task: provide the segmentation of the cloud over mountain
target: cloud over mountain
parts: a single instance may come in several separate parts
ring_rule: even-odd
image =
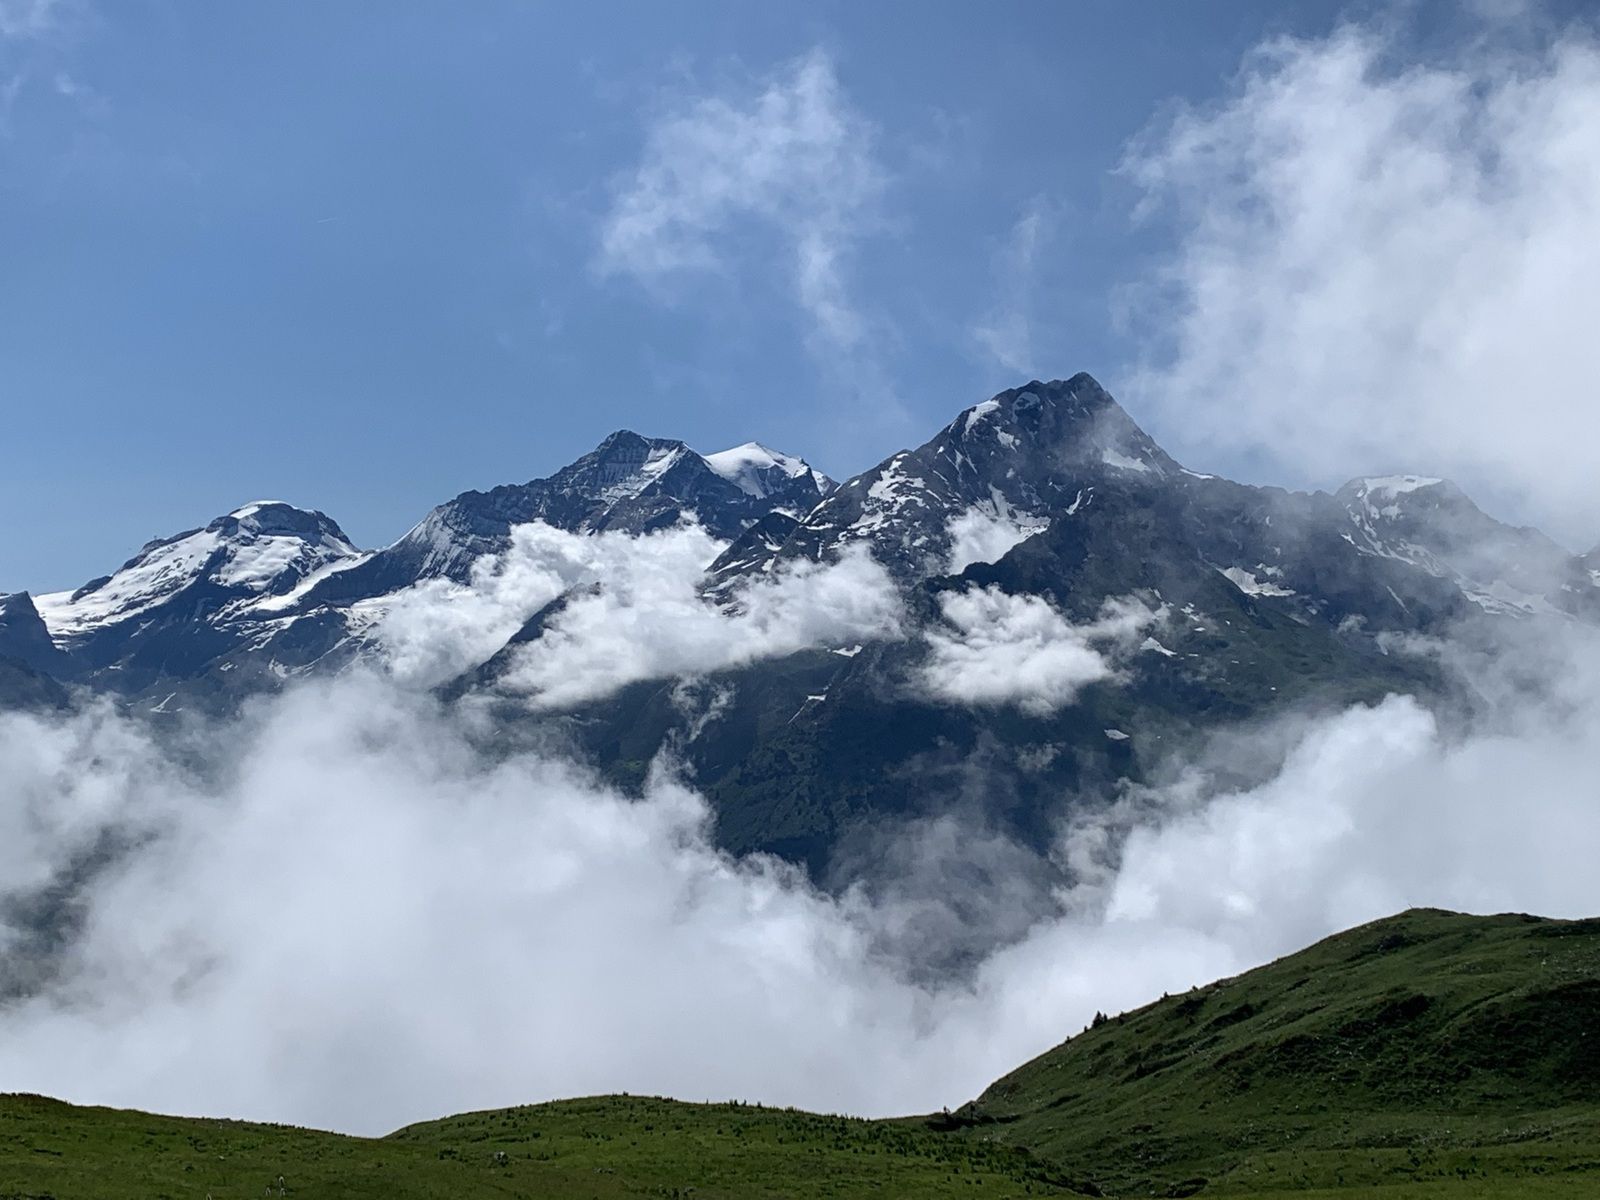
[[[1155,345],[1129,397],[1147,412],[1158,408],[1192,457],[1248,452],[1300,479],[1334,485],[1361,464],[1446,474],[1517,501],[1544,527],[1582,547],[1593,541],[1600,489],[1588,449],[1600,438],[1600,413],[1591,398],[1600,356],[1585,319],[1600,303],[1600,144],[1590,135],[1600,104],[1600,47],[1582,25],[1531,49],[1497,31],[1464,49],[1419,61],[1398,53],[1384,25],[1347,25],[1325,39],[1275,39],[1257,48],[1221,103],[1186,108],[1149,131],[1123,166],[1152,208],[1174,219],[1174,245],[1138,327]]]

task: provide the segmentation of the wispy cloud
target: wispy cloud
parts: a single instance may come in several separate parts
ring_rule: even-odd
[[[1024,376],[1034,372],[1036,366],[1032,322],[1036,266],[1040,255],[1055,235],[1055,213],[1046,198],[1037,196],[1029,201],[994,256],[995,303],[975,324],[971,333],[981,352],[1007,370]]]
[[[10,75],[0,86],[0,137],[8,137],[12,135],[11,117],[18,97],[27,80],[26,73],[20,71]]]
[[[857,301],[849,277],[858,241],[874,226],[887,176],[875,153],[875,128],[853,107],[841,86],[830,56],[819,48],[795,60],[749,89],[693,99],[659,113],[651,123],[639,164],[621,180],[601,229],[597,266],[603,274],[628,276],[655,290],[684,274],[734,271],[742,234],[752,224],[781,244],[794,301],[808,317],[816,349],[823,354],[859,351],[873,326]]]
[[[15,132],[13,119],[25,95],[41,89],[57,100],[69,102],[91,116],[106,110],[105,99],[62,65],[90,13],[84,0],[0,0],[0,138],[10,138]]]
[[[0,37],[11,38],[26,38],[40,36],[57,28],[64,6],[61,0],[0,0]]]

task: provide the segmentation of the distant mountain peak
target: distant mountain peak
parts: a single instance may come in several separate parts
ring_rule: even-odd
[[[725,477],[745,466],[752,465],[763,468],[778,467],[790,478],[804,474],[810,468],[802,459],[775,450],[757,441],[749,441],[734,447],[702,456],[717,472]]]
[[[832,487],[832,482],[798,458],[752,443],[707,458],[677,439],[648,437],[624,427],[609,434],[592,450],[546,477],[461,494],[434,509],[396,542],[351,569],[329,574],[296,602],[303,613],[324,604],[341,605],[396,591],[424,579],[443,577],[465,583],[477,561],[508,548],[513,527],[538,521],[574,533],[620,532],[638,534],[667,528],[684,520],[694,521],[718,538],[732,541],[770,512],[808,513]]]
[[[613,498],[637,494],[649,486],[690,452],[683,442],[673,439],[648,438],[627,430],[620,430],[606,438],[595,451],[550,478],[565,480],[577,487],[595,486],[601,489],[601,494]]]
[[[259,500],[245,504],[210,523],[206,530],[221,532],[230,537],[284,537],[311,540],[328,539],[354,550],[354,546],[336,522],[321,511],[302,508],[280,500]]]
[[[1050,454],[1058,461],[1100,465],[1126,471],[1163,475],[1179,467],[1133,420],[1090,374],[1080,373],[1066,380],[1034,381],[1000,393],[964,411],[942,431],[941,437],[957,445],[995,443],[1005,450],[1029,449]]]
[[[201,586],[217,592],[212,608],[231,599],[277,594],[292,589],[302,578],[328,564],[361,554],[331,517],[279,501],[257,501],[238,507],[201,528],[150,541],[119,569],[72,592],[36,596],[35,606],[55,637],[67,640],[137,617],[143,619],[177,597]]]
[[[795,557],[819,560],[835,555],[854,542],[866,542],[891,573],[908,582],[951,571],[953,564],[981,561],[1043,530],[1056,517],[1069,517],[1094,500],[1097,490],[1149,489],[1175,478],[1182,470],[1089,375],[1081,373],[1066,380],[1034,381],[1002,392],[964,410],[923,446],[900,452],[830,491],[778,547],[763,538],[732,550],[714,565],[715,590],[732,586],[738,574],[767,569],[769,559]]]
[[[67,678],[75,673],[74,666],[55,646],[47,627],[28,592],[0,595],[0,659],[9,659],[56,678]]]
[[[1335,495],[1350,517],[1352,544],[1365,553],[1410,563],[1435,576],[1452,580],[1471,601],[1485,611],[1518,616],[1572,608],[1594,609],[1593,587],[1597,581],[1587,575],[1584,564],[1539,531],[1506,525],[1484,513],[1466,493],[1451,481],[1429,476],[1406,474],[1357,478],[1344,485]]]
[[[759,442],[752,441],[729,449],[702,456],[713,472],[739,487],[749,496],[764,499],[795,481],[809,479],[815,484],[818,500],[833,488],[833,481],[801,458],[772,449]]]
[[[647,454],[653,450],[684,449],[684,443],[676,439],[656,438],[646,436],[625,428],[614,431],[602,440],[590,454],[604,458],[610,458],[615,456],[632,457],[641,454]]]
[[[1396,474],[1383,476],[1358,477],[1341,486],[1334,495],[1360,525],[1387,524],[1412,521],[1425,514],[1455,513],[1475,522],[1489,520],[1465,492],[1448,479],[1412,474]]]

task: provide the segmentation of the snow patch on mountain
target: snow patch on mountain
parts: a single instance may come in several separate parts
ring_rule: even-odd
[[[213,577],[225,587],[262,591],[287,572],[306,566],[308,547],[304,540],[295,536],[268,535],[235,545],[216,568]]]
[[[251,605],[252,611],[266,615],[288,611],[298,605],[317,585],[330,576],[363,564],[372,557],[372,552],[360,552],[355,555],[326,563],[307,574],[292,588],[280,594],[262,596]]]
[[[1478,585],[1463,583],[1463,590],[1469,599],[1486,612],[1496,615],[1518,616],[1541,615],[1559,615],[1559,610],[1543,595],[1527,591],[1501,579],[1496,579],[1486,584]]]
[[[198,531],[164,542],[153,543],[112,576],[73,592],[44,593],[35,597],[36,608],[57,640],[82,634],[111,622],[139,615],[195,581],[221,541],[211,531]]]
[[[999,399],[988,399],[966,411],[962,419],[962,430],[964,434],[972,433],[974,426],[999,409],[1000,405]]]
[[[599,495],[609,501],[638,497],[688,454],[693,453],[680,443],[651,443],[644,457],[636,462],[622,457],[607,464],[601,469],[605,484]]]
[[[1368,477],[1360,481],[1361,489],[1371,496],[1395,496],[1438,485],[1444,482],[1441,478],[1412,475],[1395,475],[1380,477]]]
[[[1139,459],[1131,457],[1112,447],[1107,447],[1102,450],[1101,461],[1107,465],[1115,468],[1142,473],[1150,473],[1153,469],[1149,464]]]
[[[1353,512],[1362,512],[1371,521],[1394,520],[1402,516],[1402,498],[1422,490],[1443,485],[1445,481],[1438,478],[1413,475],[1395,475],[1380,477],[1368,477],[1352,481],[1341,490]]]
[[[1253,572],[1242,567],[1219,568],[1220,573],[1247,595],[1254,596],[1284,597],[1296,595],[1293,590],[1260,578]],[[1263,568],[1258,565],[1257,569],[1264,574],[1276,572],[1274,568]]]

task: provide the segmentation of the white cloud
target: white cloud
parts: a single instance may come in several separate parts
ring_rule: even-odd
[[[1222,798],[1176,820],[1140,827],[1127,843],[1108,901],[1108,919],[1166,923],[1178,918],[1259,958],[1334,930],[1414,905],[1587,917],[1600,908],[1591,865],[1600,849],[1600,815],[1591,801],[1600,778],[1594,765],[1600,736],[1592,696],[1582,717],[1508,735],[1486,735],[1459,741],[1445,735],[1429,713],[1409,698],[1392,698],[1373,708],[1357,708],[1312,729],[1292,754],[1281,776],[1254,792]]]
[[[816,337],[827,352],[858,350],[869,324],[852,297],[848,266],[855,245],[872,222],[886,176],[875,156],[873,127],[849,104],[826,52],[817,49],[786,65],[751,94],[706,97],[661,114],[650,127],[640,163],[620,186],[602,228],[598,265],[604,273],[628,275],[649,286],[661,286],[677,274],[726,270],[730,257],[721,243],[738,239],[741,229],[753,223],[786,244],[794,298],[811,320]]]
[[[540,638],[520,650],[499,686],[525,695],[537,707],[559,707],[597,698],[638,680],[700,675],[815,646],[837,646],[870,639],[900,636],[900,598],[889,576],[864,548],[855,548],[833,563],[798,562],[750,582],[729,598],[728,609],[709,603],[699,594],[706,558],[696,561],[667,539],[638,542],[638,551],[609,574],[596,592],[578,597],[551,621]]]
[[[1600,47],[1577,29],[1535,54],[1505,48],[1506,39],[1488,39],[1449,62],[1405,63],[1382,33],[1349,25],[1326,39],[1274,41],[1252,56],[1224,103],[1185,111],[1147,136],[1125,166],[1153,208],[1171,213],[1179,238],[1150,320],[1171,342],[1130,389],[1130,399],[1161,414],[1181,456],[1248,451],[1319,485],[1378,470],[1415,468],[1500,492],[1553,532],[1585,545],[1593,541],[1600,486],[1589,449],[1600,437],[1593,382],[1600,373],[1600,341],[1591,336],[1589,314],[1600,308],[1600,83]]]
[[[491,761],[447,714],[373,679],[348,678],[288,694],[208,745],[227,754],[200,781],[114,717],[83,727],[12,715],[0,719],[0,755],[11,779],[41,793],[59,782],[59,768],[28,755],[43,735],[116,762],[120,784],[97,810],[137,836],[138,849],[85,890],[82,931],[60,979],[41,996],[0,1010],[0,1074],[8,1085],[90,1101],[290,1120],[372,1132],[439,1112],[617,1089],[887,1112],[958,1101],[1024,1052],[1053,1040],[1078,1009],[1039,1008],[1006,1029],[987,1028],[1006,981],[943,992],[910,982],[877,948],[901,938],[888,926],[934,916],[816,894],[790,868],[768,861],[733,862],[707,846],[703,803],[663,777],[641,802],[614,796],[568,765],[524,755]],[[1213,969],[1203,954],[1124,967],[1131,997]],[[30,872],[0,891],[37,882],[39,864],[63,865],[80,836],[33,841]],[[1117,990],[1062,971],[1055,983],[1104,1004]],[[0,842],[28,826],[29,812],[0,805]],[[1097,972],[1101,954],[1086,942],[1069,970]]]
[[[648,679],[690,678],[809,648],[900,636],[901,601],[887,573],[859,546],[834,563],[798,562],[756,578],[716,605],[701,597],[706,568],[727,545],[692,522],[641,536],[609,531],[583,536],[535,522],[513,528],[507,551],[478,561],[467,584],[433,579],[377,603],[369,635],[379,646],[391,678],[409,689],[433,687],[487,661],[536,613],[565,594],[564,606],[548,618],[540,637],[515,651],[497,686],[539,708],[559,708],[604,697],[631,683]]]
[[[996,281],[996,302],[973,327],[972,334],[979,348],[1003,368],[1020,375],[1031,376],[1038,372],[1033,340],[1031,313],[1034,302],[1034,278],[1039,257],[1054,235],[1055,215],[1044,197],[1034,197],[1025,207],[994,259],[993,269]]]
[[[1016,705],[1032,715],[1045,715],[1071,702],[1084,686],[1114,676],[1113,656],[1158,619],[1158,614],[1133,599],[1108,601],[1100,619],[1076,626],[1045,600],[1033,595],[1011,595],[995,587],[969,589],[941,594],[939,602],[947,627],[932,626],[926,634],[930,654],[920,670],[920,681],[937,699],[974,706]]]
[[[614,580],[629,596],[659,584],[664,595],[689,593],[725,545],[696,524],[684,525],[640,536],[607,531],[591,535],[572,534],[538,521],[513,527],[507,551],[478,560],[466,585],[443,579],[427,581],[384,601],[372,631],[395,678],[408,686],[431,687],[487,660],[534,614],[570,589]]]

